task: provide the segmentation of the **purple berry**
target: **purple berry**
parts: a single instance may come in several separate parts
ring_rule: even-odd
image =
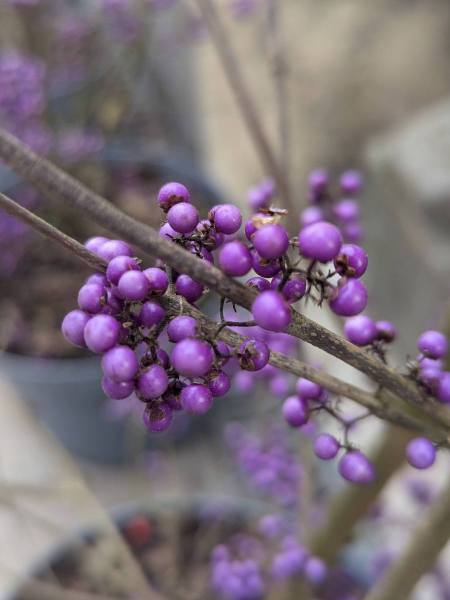
[[[184,297],[188,302],[193,303],[197,301],[202,295],[204,289],[202,285],[194,280],[187,274],[182,274],[178,276],[176,281],[175,286],[176,293]]]
[[[170,321],[167,328],[167,332],[169,340],[173,342],[178,342],[184,339],[188,338],[192,338],[196,336],[197,332],[197,323],[196,319],[190,316],[186,315],[182,315],[174,318]]]
[[[278,273],[281,269],[280,261],[277,259],[271,261],[267,261],[261,257],[260,257],[254,248],[251,252],[252,268],[259,276],[264,277],[272,277]]]
[[[204,414],[211,408],[213,401],[213,397],[211,392],[208,387],[200,384],[191,384],[182,389],[180,396],[180,401],[185,411],[190,414]]]
[[[102,368],[106,377],[111,380],[118,383],[132,380],[137,374],[139,367],[139,363],[135,353],[132,349],[127,346],[115,346],[105,353],[102,359]]]
[[[106,301],[105,288],[99,284],[92,283],[86,284],[81,287],[78,294],[78,304],[81,309],[89,313],[94,314],[100,312]]]
[[[148,294],[150,285],[147,278],[141,271],[132,270],[124,273],[121,277],[118,284],[118,290],[121,297],[130,301],[142,301]]]
[[[105,352],[114,346],[118,343],[121,330],[121,325],[115,318],[109,315],[94,315],[86,324],[84,331],[84,338],[87,346],[92,352],[99,353]]]
[[[415,468],[420,469],[426,469],[430,467],[434,464],[436,457],[436,450],[432,442],[426,438],[422,437],[418,437],[409,442],[406,449],[406,457],[409,464]]]
[[[267,365],[270,355],[270,350],[265,342],[253,339],[248,339],[241,344],[239,348],[239,353],[238,355],[239,363],[242,369],[250,371],[258,371]]]
[[[217,231],[226,234],[235,234],[239,229],[242,222],[242,216],[240,211],[236,206],[229,204],[222,204],[214,207],[210,212],[208,216]]]
[[[324,215],[322,209],[316,206],[310,206],[302,211],[300,218],[300,224],[303,229],[308,226],[325,220]]]
[[[231,355],[231,352],[229,347],[223,341],[219,340],[216,344],[216,350],[220,358],[221,362],[222,365],[226,364]]]
[[[246,283],[247,286],[255,289],[259,292],[261,292],[267,290],[271,288],[271,284],[267,279],[260,277],[253,277],[249,279],[248,279]]]
[[[338,254],[342,245],[342,235],[337,227],[327,222],[318,222],[307,227],[301,230],[299,236],[299,252],[305,257],[325,263],[335,258]]]
[[[109,262],[114,258],[121,255],[126,256],[132,256],[132,252],[131,249],[127,243],[121,240],[108,240],[98,248],[97,254],[107,261]]]
[[[314,585],[319,585],[324,582],[327,575],[327,568],[324,562],[320,558],[313,556],[309,556],[306,560],[304,567],[304,574],[307,580]]]
[[[190,195],[188,189],[183,184],[175,182],[170,182],[162,186],[158,194],[157,201],[161,209],[166,212],[174,205],[181,202],[190,202]]]
[[[355,200],[349,199],[344,199],[337,203],[333,207],[333,212],[336,217],[341,221],[345,223],[352,222],[356,221],[360,215],[360,209],[359,205]]]
[[[450,372],[446,371],[439,374],[438,380],[438,384],[436,394],[437,399],[441,402],[446,404],[450,403]]]
[[[197,209],[191,204],[187,202],[181,202],[176,204],[168,211],[167,218],[169,223],[174,230],[182,234],[187,234],[193,232],[199,221],[199,217]]]
[[[340,185],[341,189],[344,194],[354,195],[360,192],[362,187],[362,177],[360,171],[350,170],[343,173],[340,178]]]
[[[358,315],[347,320],[344,326],[344,332],[347,339],[354,344],[361,346],[365,346],[372,343],[376,339],[378,334],[375,322],[367,316],[362,315]]]
[[[107,278],[112,285],[117,285],[121,277],[126,271],[131,270],[138,270],[139,266],[135,258],[124,255],[126,256],[117,256],[110,261],[107,268],[106,273]]]
[[[348,279],[343,285],[339,285],[335,291],[334,297],[329,302],[331,308],[336,315],[348,317],[357,315],[365,309],[368,301],[368,296],[366,288],[360,280],[354,279]]]
[[[421,334],[417,342],[418,349],[428,358],[441,358],[447,354],[448,350],[448,341],[445,335],[438,331],[428,330]]]
[[[344,244],[341,248],[339,254],[334,260],[334,264],[337,272],[345,276],[359,278],[364,274],[367,269],[368,263],[368,256],[364,249],[354,244]]]
[[[86,343],[84,337],[84,333],[85,327],[91,317],[83,311],[76,309],[67,313],[62,322],[61,329],[63,335],[71,344],[81,347],[86,347]]]
[[[161,432],[167,430],[171,425],[173,418],[173,412],[171,407],[166,402],[153,402],[145,408],[143,415],[143,423],[149,431],[156,432]]]
[[[105,395],[112,399],[119,400],[127,398],[133,393],[134,389],[134,381],[115,382],[105,376],[102,378],[101,385]]]
[[[388,343],[392,342],[397,336],[397,331],[395,326],[389,321],[382,320],[375,323],[377,334],[377,339],[384,341]]]
[[[149,289],[151,293],[161,295],[165,293],[167,289],[169,284],[169,280],[167,274],[164,270],[157,267],[151,267],[144,270],[143,273],[147,279],[150,285]]]
[[[346,242],[351,243],[356,243],[360,242],[364,234],[364,230],[361,224],[357,222],[351,222],[344,224],[341,228],[342,233]]]
[[[220,371],[213,376],[209,381],[208,386],[214,398],[215,397],[219,397],[225,395],[229,390],[231,386],[231,382],[227,374],[222,371]]]
[[[95,273],[91,275],[86,279],[85,284],[97,284],[103,287],[107,286],[107,280],[105,275],[101,273]]]
[[[171,364],[179,374],[189,377],[203,377],[211,370],[214,359],[214,353],[210,344],[201,340],[187,338],[176,343],[172,351],[171,358]]]
[[[271,290],[260,293],[253,302],[251,309],[253,316],[257,324],[264,329],[271,331],[280,332],[286,329],[291,321],[291,315],[289,306],[285,299],[278,291]]]
[[[319,459],[326,460],[330,460],[336,457],[340,449],[340,445],[337,439],[333,436],[327,433],[319,434],[314,443],[314,452]]]
[[[305,279],[300,276],[292,276],[285,284],[281,291],[284,297],[289,304],[294,303],[301,299],[305,295],[307,288],[307,284]]]
[[[306,399],[317,399],[322,395],[323,389],[320,385],[307,379],[303,378],[299,378],[296,385],[296,390],[298,395]]]
[[[160,227],[159,232],[159,236],[164,238],[170,241],[179,237],[180,237],[181,234],[174,230],[169,223],[165,223]]]
[[[285,228],[279,224],[269,224],[261,227],[254,233],[252,240],[254,247],[261,257],[269,260],[280,257],[287,251],[289,244],[289,238]]]
[[[157,364],[151,365],[139,375],[137,382],[137,388],[143,399],[154,399],[160,397],[167,390],[169,382],[168,376],[164,368]]]
[[[108,238],[100,236],[96,236],[88,239],[84,244],[85,247],[90,251],[94,253],[98,253],[99,248],[106,242],[108,241]]]
[[[375,478],[375,471],[372,464],[365,455],[358,451],[349,451],[343,456],[339,462],[338,470],[341,476],[348,481],[355,483],[365,484],[372,483]]]
[[[323,169],[316,169],[311,172],[308,179],[308,187],[312,193],[319,194],[324,192],[328,185],[329,181],[329,177],[327,171]]]
[[[283,417],[289,425],[296,428],[305,425],[309,419],[308,405],[305,399],[294,396],[290,396],[283,402],[282,411]]]
[[[145,327],[149,328],[154,326],[160,323],[164,318],[166,314],[165,310],[156,302],[152,301],[146,301],[141,305],[138,317],[139,324]]]
[[[236,240],[224,244],[220,250],[218,259],[219,265],[223,272],[230,276],[242,276],[248,273],[252,266],[252,259],[249,249],[241,242]]]

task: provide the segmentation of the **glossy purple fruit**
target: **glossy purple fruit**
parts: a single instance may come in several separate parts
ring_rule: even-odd
[[[367,269],[368,263],[368,258],[367,254],[363,248],[354,244],[344,244],[341,248],[338,255],[334,261],[335,267],[337,272],[344,276],[359,278],[364,274]]]
[[[259,256],[259,255],[254,248],[251,252],[252,268],[257,274],[262,277],[272,277],[278,273],[281,269],[280,260],[276,259],[270,261],[266,260]]]
[[[348,481],[361,484],[368,484],[373,482],[375,478],[375,472],[374,467],[364,454],[358,451],[349,451],[340,459],[338,469],[341,476]]]
[[[174,230],[169,223],[165,223],[160,227],[159,232],[159,236],[166,239],[170,241],[177,238],[181,236],[181,234]]]
[[[139,311],[138,318],[139,324],[145,327],[152,327],[158,324],[163,320],[166,315],[165,311],[157,302],[151,301],[145,301],[141,306]]]
[[[185,274],[178,275],[175,285],[176,293],[183,296],[187,301],[191,303],[195,302],[202,296],[204,288],[201,284],[192,279],[189,275]]]
[[[437,399],[441,402],[446,404],[450,403],[450,372],[446,371],[439,374],[438,383],[436,394]]]
[[[121,255],[126,256],[132,256],[132,252],[130,246],[125,242],[121,240],[109,240],[102,244],[97,251],[97,254],[107,261],[109,262],[114,258]]]
[[[149,291],[150,285],[144,273],[136,270],[132,270],[124,273],[121,277],[118,284],[118,290],[122,298],[131,301],[142,301],[147,295]]]
[[[303,210],[300,216],[300,224],[303,229],[308,226],[325,220],[323,210],[317,206],[310,206]]]
[[[112,348],[103,355],[102,362],[102,368],[106,377],[113,381],[118,383],[132,380],[136,375],[139,369],[139,363],[135,352],[127,346],[123,346],[119,345]]]
[[[193,232],[199,221],[199,215],[197,209],[191,204],[187,202],[180,202],[171,207],[167,214],[167,218],[169,223],[174,230],[182,234],[187,234]]]
[[[154,399],[160,397],[167,390],[169,382],[168,376],[164,368],[157,364],[152,364],[139,375],[137,382],[137,388],[141,396],[145,399]]]
[[[81,347],[85,347],[86,345],[84,334],[85,326],[91,318],[91,316],[81,310],[76,309],[67,313],[62,322],[61,329],[63,335],[71,344]]]
[[[329,302],[330,307],[336,315],[349,317],[357,315],[365,309],[367,305],[368,297],[367,291],[365,286],[360,280],[354,279],[348,279],[343,285],[339,285],[335,291],[334,297]]]
[[[271,288],[271,284],[267,279],[260,277],[252,277],[247,280],[246,283],[247,286],[255,289],[259,292],[261,292],[267,290]]]
[[[147,279],[150,286],[149,291],[153,294],[161,295],[165,293],[168,287],[169,283],[168,275],[164,270],[157,267],[151,267],[144,270],[143,273]]]
[[[343,193],[351,195],[356,194],[360,192],[362,187],[362,176],[360,172],[355,170],[348,170],[341,175],[340,180],[340,186]]]
[[[305,294],[307,289],[307,283],[305,279],[300,276],[296,276],[294,275],[285,283],[281,292],[286,301],[291,304],[296,302],[302,298]]]
[[[330,460],[336,457],[340,449],[340,445],[337,439],[332,435],[325,433],[318,436],[314,442],[314,452],[319,459],[326,460]]]
[[[84,244],[85,247],[89,250],[94,253],[97,253],[99,249],[104,243],[108,241],[108,238],[100,236],[96,236],[88,239]]]
[[[314,382],[304,378],[299,378],[296,385],[296,391],[298,395],[306,399],[317,399],[322,395],[323,389],[320,385]]]
[[[341,228],[342,233],[344,238],[346,242],[351,243],[358,243],[363,239],[364,235],[364,230],[362,225],[358,222],[349,222],[344,224]]]
[[[190,414],[198,414],[198,415],[206,413],[211,407],[213,402],[213,397],[209,388],[204,385],[198,384],[190,384],[181,390],[180,399],[181,403],[185,411]]]
[[[101,385],[105,395],[112,399],[119,400],[127,398],[133,393],[134,389],[134,382],[132,381],[120,382],[120,383],[113,381],[105,376],[102,378]]]
[[[299,251],[301,255],[307,258],[325,263],[335,258],[338,254],[342,245],[342,235],[337,227],[327,222],[318,222],[307,227],[301,230],[299,236]]]
[[[360,214],[360,209],[359,205],[355,200],[351,199],[344,199],[337,203],[333,207],[333,212],[336,217],[341,221],[346,222],[351,222],[355,221],[359,218]]]
[[[308,405],[306,400],[297,396],[290,396],[283,402],[282,411],[283,417],[288,424],[293,427],[299,427],[307,423],[309,416]]]
[[[362,315],[358,315],[347,320],[344,326],[344,332],[347,339],[354,344],[361,346],[365,346],[372,343],[377,338],[378,334],[375,322],[367,316]]]
[[[231,386],[231,381],[227,374],[222,371],[214,374],[214,376],[209,379],[208,386],[214,398],[215,397],[219,397],[225,395],[229,390]]]
[[[170,341],[174,342],[178,342],[184,339],[188,338],[192,338],[196,336],[197,332],[197,320],[190,316],[186,315],[182,315],[174,318],[170,321],[167,327],[167,333]]]
[[[107,284],[107,280],[105,275],[101,273],[95,273],[91,275],[86,279],[85,284],[90,284],[94,283],[100,285],[104,288]]]
[[[254,247],[260,256],[269,260],[280,257],[287,251],[289,244],[289,238],[285,228],[279,224],[270,224],[260,227],[254,234],[252,240]]]
[[[415,468],[420,469],[426,469],[430,467],[434,464],[436,457],[436,451],[435,447],[431,441],[424,437],[417,437],[409,442],[406,449],[406,457],[409,464]]]
[[[171,364],[179,374],[189,377],[200,377],[204,376],[211,370],[214,359],[214,353],[211,346],[208,342],[201,340],[187,338],[176,343],[172,351],[171,358]]]
[[[252,260],[250,252],[246,246],[241,241],[234,240],[223,245],[220,250],[218,259],[219,265],[223,272],[230,276],[242,276],[248,273],[252,266]]]
[[[94,315],[86,324],[84,331],[84,337],[87,347],[92,351],[96,353],[102,353],[107,351],[118,343],[121,330],[121,324],[113,317],[109,315]]]
[[[114,285],[117,285],[121,277],[126,271],[131,270],[138,270],[139,268],[138,262],[133,257],[121,255],[114,258],[109,262],[107,267],[106,274],[108,281]]]
[[[262,341],[254,339],[249,339],[240,344],[238,357],[239,363],[242,369],[250,371],[257,371],[263,368],[268,363],[270,355],[270,351],[266,343]]]
[[[397,336],[397,330],[395,326],[390,322],[385,320],[381,320],[376,322],[375,324],[377,332],[377,339],[382,340],[388,343],[392,342]]]
[[[171,407],[165,402],[151,402],[145,409],[143,413],[143,423],[149,431],[156,432],[161,432],[167,430],[170,426],[173,420],[173,412]]]
[[[157,201],[161,209],[166,212],[174,205],[181,202],[190,202],[190,195],[188,189],[183,184],[176,182],[169,182],[162,186],[157,197]]]
[[[436,359],[441,358],[447,354],[448,350],[448,341],[445,335],[438,331],[432,330],[428,330],[421,334],[417,342],[418,349],[427,357]]]
[[[279,292],[272,290],[261,292],[253,302],[251,309],[254,318],[257,324],[264,329],[271,331],[280,332],[286,329],[291,321],[291,314],[289,306],[283,296]]]
[[[95,314],[100,312],[106,302],[106,297],[105,288],[99,284],[91,283],[90,284],[86,284],[81,287],[78,294],[78,304],[81,309],[91,314]]]
[[[231,204],[222,204],[212,208],[208,216],[212,223],[213,222],[216,230],[221,233],[228,234],[236,233],[240,228],[242,221],[242,216],[239,208]]]

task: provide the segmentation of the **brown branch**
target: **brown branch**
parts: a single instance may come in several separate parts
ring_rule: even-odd
[[[220,270],[206,261],[202,261],[176,244],[160,237],[156,230],[137,221],[113,206],[109,202],[45,159],[37,155],[21,143],[17,138],[0,129],[0,158],[28,181],[44,193],[68,202],[82,213],[152,255],[161,259],[177,271],[186,273],[204,285],[214,290],[222,296],[249,310],[256,295],[255,291],[228,277]],[[293,310],[291,325],[286,329],[288,333],[323,350],[363,372],[381,386],[407,402],[412,411],[420,407],[420,413],[425,414],[438,425],[446,428],[450,428],[450,411],[430,398],[426,398],[414,383],[344,339]]]
[[[444,425],[437,426],[418,411],[414,414],[408,413],[405,406],[402,411],[395,407],[395,402],[385,402],[381,399],[353,385],[340,380],[316,368],[310,366],[294,358],[272,351],[270,355],[270,364],[280,369],[291,373],[299,377],[304,377],[319,384],[334,394],[351,399],[363,406],[380,418],[401,426],[425,433],[440,443],[447,444],[447,433]],[[0,194],[0,208],[8,211],[8,213],[21,219],[41,233],[66,248],[79,257],[95,270],[104,271],[107,265],[106,261],[89,251],[80,243],[3,194]],[[218,337],[227,343],[232,349],[237,350],[241,344],[246,338],[226,327],[220,328],[217,323],[209,318],[181,297],[169,291],[164,296],[156,298],[166,310],[169,316],[176,316],[182,314],[187,314],[196,318],[203,332],[210,338]]]
[[[421,577],[431,569],[450,538],[450,480],[448,480],[445,487],[426,512],[421,514],[418,527],[413,533],[405,550],[387,571],[380,581],[367,595],[365,600],[396,600],[408,598]]]
[[[197,4],[206,23],[229,84],[233,92],[244,121],[254,142],[255,148],[259,155],[264,169],[274,177],[280,193],[288,208],[292,207],[292,196],[288,181],[274,153],[270,142],[265,132],[255,104],[252,98],[240,68],[239,62],[230,43],[231,36],[226,30],[217,8],[212,0],[196,0]]]

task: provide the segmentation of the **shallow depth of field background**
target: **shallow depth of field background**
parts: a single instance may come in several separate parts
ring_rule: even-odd
[[[336,179],[343,169],[360,168],[366,181],[361,203],[370,261],[366,279],[370,294],[369,315],[394,321],[401,332],[393,355],[398,366],[414,353],[415,338],[427,327],[443,327],[450,332],[449,294],[450,252],[450,13],[449,2],[400,0],[359,1],[283,0],[284,37],[289,65],[290,135],[290,172],[299,209],[306,204],[306,177],[312,168],[325,166]],[[186,505],[194,496],[240,498],[244,504],[258,501],[240,481],[222,443],[222,429],[230,418],[238,418],[256,428],[280,416],[263,385],[247,395],[217,400],[210,414],[181,423],[176,431],[157,439],[144,431],[131,406],[129,415],[102,399],[96,361],[90,357],[66,356],[69,350],[55,328],[70,289],[73,297],[86,274],[71,257],[66,262],[56,247],[24,234],[24,248],[19,247],[17,264],[0,272],[0,501],[0,600],[10,598],[18,583],[62,547],[73,533],[101,526],[111,531],[107,514],[121,514],[135,505]],[[130,24],[101,9],[101,0],[43,0],[26,5],[0,0],[0,57],[13,50],[46,63],[44,122],[55,138],[48,156],[129,212],[156,227],[159,222],[154,200],[159,185],[168,180],[186,181],[203,208],[221,199],[239,204],[245,212],[247,188],[266,177],[214,51],[190,0],[179,0],[171,9],[157,9],[146,0],[129,0]],[[231,0],[219,0],[220,7],[248,85],[271,137],[277,145],[274,90],[271,75],[263,0],[251,15],[234,16]],[[91,223],[73,220],[71,211],[57,212],[57,203],[36,198],[38,210],[80,240],[96,232]],[[333,373],[356,382],[365,381],[349,368],[303,346],[304,357],[321,363]],[[77,139],[64,155],[64,134],[86,132],[98,137],[87,155],[77,158]],[[24,195],[21,183],[0,167],[0,191]],[[319,473],[333,493],[341,486],[333,468]],[[360,433],[366,444],[381,434],[382,424],[372,423]],[[444,456],[426,477],[437,482],[449,467]],[[311,315],[333,329],[337,325],[326,312],[309,309]],[[394,504],[402,505],[402,492],[394,484],[390,493]],[[77,55],[79,34],[91,47]],[[425,582],[416,598],[432,598]],[[44,306],[42,310],[30,300],[34,291]],[[0,106],[0,124],[8,126]],[[19,333],[32,328],[30,339]]]

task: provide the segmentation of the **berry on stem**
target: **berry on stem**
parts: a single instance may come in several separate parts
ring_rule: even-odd
[[[287,250],[289,245],[289,237],[284,227],[279,224],[268,224],[257,229],[252,238],[253,246],[261,257],[269,260],[281,257]]]
[[[190,195],[188,189],[183,184],[176,182],[169,182],[162,186],[158,194],[157,201],[161,209],[166,212],[174,205],[181,202],[190,202]]]
[[[282,413],[285,420],[291,427],[299,427],[307,423],[309,416],[308,405],[306,400],[297,396],[290,396],[283,402]]]
[[[349,341],[359,346],[365,346],[372,343],[378,335],[377,327],[374,321],[368,317],[363,315],[358,315],[347,320],[344,326],[344,331],[345,335]]]
[[[220,250],[218,260],[220,268],[229,276],[242,276],[248,273],[252,266],[252,258],[249,250],[242,242],[235,240],[223,245]]]
[[[364,484],[372,483],[375,478],[375,471],[372,464],[363,453],[353,450],[348,452],[340,459],[338,469],[341,476],[348,481],[355,483]]]
[[[139,369],[139,364],[135,352],[127,346],[117,346],[112,348],[103,355],[102,362],[102,368],[106,377],[111,380],[118,383],[126,381],[131,381],[136,375]]]
[[[417,347],[426,357],[436,359],[441,358],[447,354],[448,350],[448,341],[445,335],[438,331],[432,330],[428,330],[421,334],[417,342]]]
[[[181,202],[176,204],[168,211],[167,216],[168,222],[173,229],[179,233],[186,234],[191,233],[197,225],[199,221],[199,217],[197,209],[191,204],[187,202]]]
[[[299,238],[299,250],[302,255],[307,258],[325,263],[335,258],[338,254],[342,245],[342,236],[338,228],[330,223],[326,222],[319,222],[308,226],[300,231]]]
[[[198,384],[191,384],[183,388],[180,397],[181,404],[186,411],[191,414],[204,414],[211,408],[213,401],[213,397],[209,388],[204,385]]]
[[[86,324],[84,331],[84,338],[87,346],[92,352],[99,353],[105,352],[114,346],[118,343],[121,327],[119,321],[110,315],[94,315]]]
[[[187,338],[177,342],[172,351],[171,358],[171,364],[178,373],[187,377],[200,377],[204,376],[211,370],[214,359],[214,353],[210,344],[202,340],[192,339]]]
[[[362,282],[356,279],[350,279],[336,288],[334,294],[329,303],[330,307],[335,314],[348,317],[357,315],[367,307],[368,296],[366,288]]]
[[[154,399],[160,397],[167,390],[169,383],[168,376],[164,368],[157,364],[151,365],[139,375],[137,382],[137,388],[143,399]]]
[[[75,309],[66,314],[61,325],[61,330],[64,337],[72,344],[81,347],[86,347],[84,335],[85,326],[91,318],[91,316],[81,310]]]
[[[337,439],[333,436],[327,433],[319,434],[314,443],[314,452],[319,459],[326,460],[330,460],[336,457],[340,449],[340,445]]]
[[[270,331],[281,332],[291,323],[291,314],[289,306],[283,296],[279,292],[272,290],[267,290],[258,295],[252,304],[251,311],[256,322],[262,328]]]
[[[430,467],[434,464],[436,457],[436,450],[432,442],[426,438],[422,437],[418,437],[409,442],[406,449],[406,457],[409,464],[415,468],[420,469],[426,469]]]

